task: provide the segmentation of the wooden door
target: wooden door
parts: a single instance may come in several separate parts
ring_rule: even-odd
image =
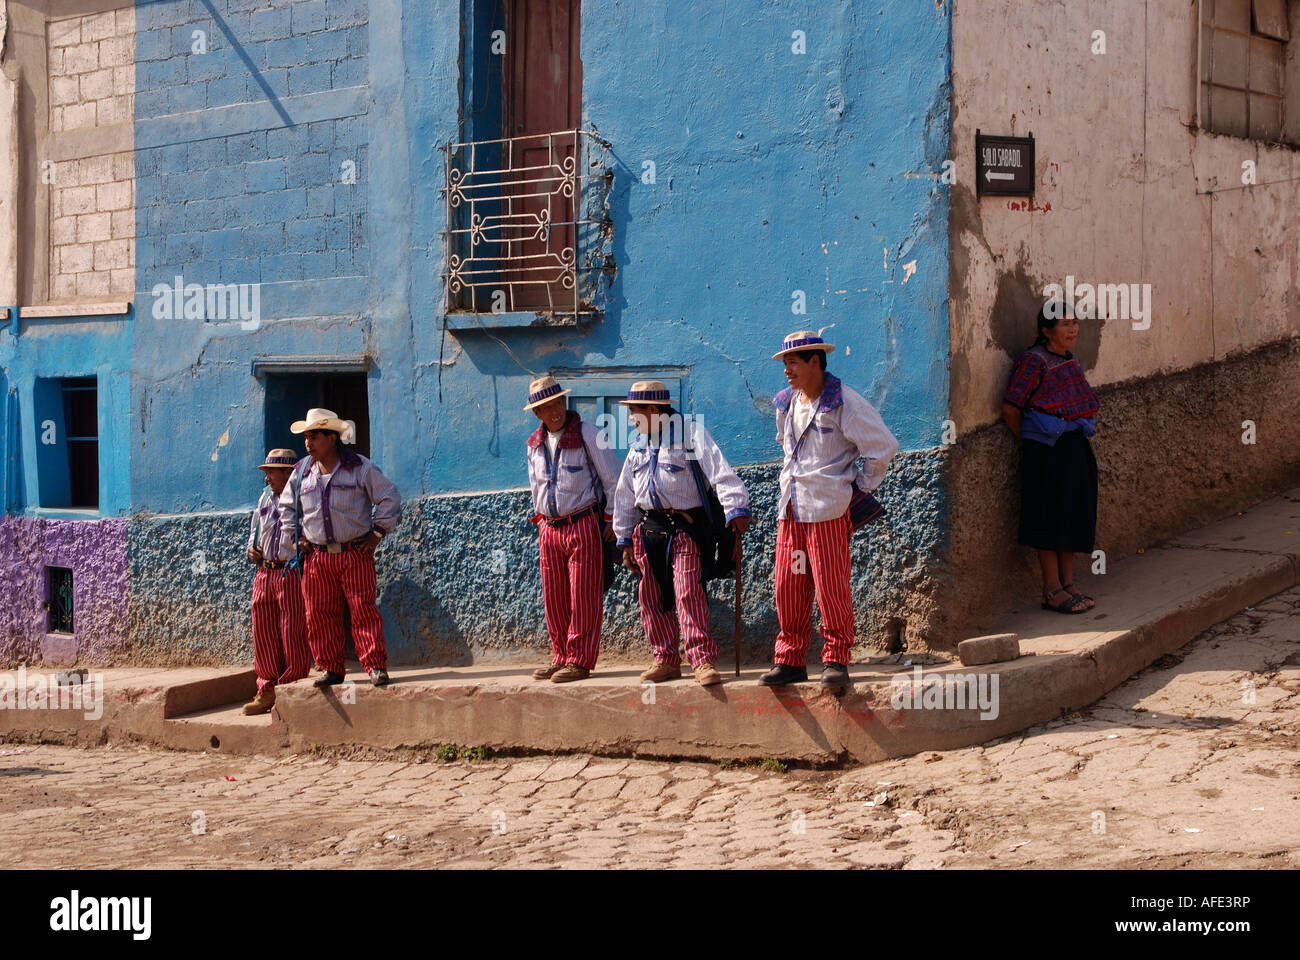
[[[510,0],[505,71],[507,86],[504,107],[505,136],[517,139],[506,145],[512,185],[506,206],[508,247],[506,252],[515,265],[503,275],[511,287],[512,309],[552,309],[571,313],[574,304],[576,279],[571,262],[566,265],[563,251],[575,249],[578,180],[572,179],[573,196],[564,196],[565,166],[576,164],[574,132],[581,123],[582,70],[579,38],[580,0]]]

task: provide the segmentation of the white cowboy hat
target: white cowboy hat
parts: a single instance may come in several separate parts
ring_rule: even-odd
[[[549,374],[542,377],[532,380],[529,387],[528,401],[523,409],[527,411],[546,403],[554,399],[571,393],[571,389],[563,389],[559,383]]]
[[[296,421],[290,426],[290,431],[295,434],[301,434],[311,430],[324,430],[333,431],[339,434],[340,443],[350,444],[355,442],[355,421],[339,419],[333,411],[321,408],[313,408],[308,411],[305,420]]]
[[[782,344],[780,351],[773,355],[773,359],[779,359],[788,353],[806,350],[820,350],[827,354],[834,351],[835,346],[826,342],[814,331],[802,330],[788,334]]]

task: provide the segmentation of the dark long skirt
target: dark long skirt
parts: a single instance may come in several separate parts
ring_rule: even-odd
[[[1021,510],[1019,532],[1019,544],[1036,549],[1063,552],[1091,553],[1094,549],[1098,491],[1096,462],[1089,441],[1082,430],[1076,429],[1063,434],[1052,447],[1029,439],[1021,442]]]

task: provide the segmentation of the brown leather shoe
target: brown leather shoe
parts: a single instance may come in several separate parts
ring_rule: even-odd
[[[535,670],[532,675],[534,680],[545,680],[549,679],[556,673],[562,669],[566,665],[561,663],[554,663],[547,666],[541,667]]]
[[[563,665],[563,668],[555,672],[550,678],[553,683],[563,683],[587,679],[590,675],[590,670],[574,664]]]
[[[694,668],[694,675],[696,680],[702,686],[711,686],[722,682],[722,677],[712,663],[704,662]]]
[[[653,666],[641,674],[641,680],[656,683],[681,678],[682,674],[680,665],[672,665],[657,661]]]
[[[274,687],[268,687],[258,693],[252,701],[243,706],[243,715],[257,715],[269,712],[275,703],[275,694]]]

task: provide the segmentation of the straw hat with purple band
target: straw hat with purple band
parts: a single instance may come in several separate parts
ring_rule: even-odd
[[[569,394],[571,390],[563,388],[550,374],[533,380],[530,384],[527,404],[522,408],[526,411],[548,402],[553,399]]]
[[[815,331],[803,330],[788,334],[782,344],[780,351],[773,355],[773,359],[779,359],[788,353],[806,350],[820,350],[826,353],[834,352],[835,345],[826,343]]]
[[[259,470],[264,470],[280,468],[285,469],[292,469],[298,461],[299,457],[292,449],[277,448],[272,450],[267,454],[265,462],[258,467]]]
[[[324,430],[338,432],[340,442],[347,444],[355,443],[355,425],[353,421],[339,419],[335,412],[324,408],[312,408],[308,412],[305,420],[295,421],[290,427],[290,431],[294,434],[301,434],[311,430]]]
[[[659,405],[670,406],[671,402],[668,388],[660,381],[637,381],[629,391],[625,401],[619,401],[620,405]]]

